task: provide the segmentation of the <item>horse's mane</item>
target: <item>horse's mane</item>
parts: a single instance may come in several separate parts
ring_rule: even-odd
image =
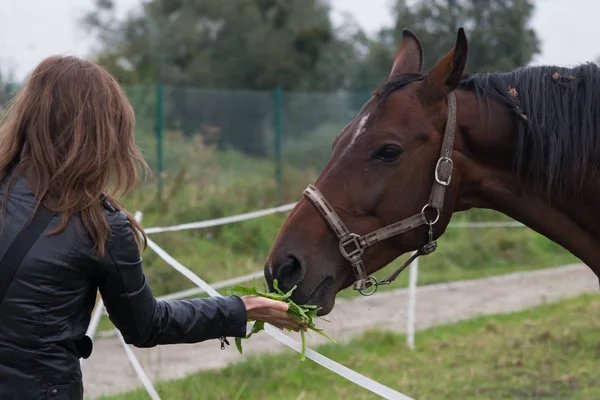
[[[600,164],[600,113],[600,69],[594,62],[571,68],[548,66],[522,67],[510,72],[465,75],[459,87],[475,92],[480,104],[487,99],[492,99],[513,109],[516,126],[517,150],[515,156],[515,168],[519,176],[526,178],[536,189],[555,198],[567,193],[571,194],[581,188],[589,173],[593,173]],[[419,74],[407,74],[392,77],[383,82],[377,90],[378,98],[382,99],[410,83],[424,78]]]

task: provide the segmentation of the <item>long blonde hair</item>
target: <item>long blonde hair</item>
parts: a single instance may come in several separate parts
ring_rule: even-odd
[[[39,205],[61,214],[61,223],[50,235],[64,230],[73,214],[78,213],[97,250],[100,257],[104,257],[106,241],[109,235],[109,226],[103,215],[102,197],[106,195],[113,206],[121,210],[118,198],[119,190],[123,196],[134,186],[137,178],[136,162],[147,172],[149,169],[135,143],[134,132],[135,119],[133,110],[120,86],[112,76],[101,67],[91,62],[75,57],[52,56],[45,59],[34,70],[23,88],[8,107],[5,117],[5,122],[0,128],[0,181],[10,175],[6,190],[8,194],[18,175],[22,175],[31,186]],[[134,235],[140,246],[146,246],[146,237],[141,226],[130,214],[123,210],[137,234]],[[3,202],[3,221],[6,210],[7,195]]]

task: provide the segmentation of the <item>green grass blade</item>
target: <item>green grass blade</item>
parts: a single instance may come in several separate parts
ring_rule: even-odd
[[[282,301],[288,304],[288,313],[294,317],[300,323],[304,323],[307,328],[316,332],[335,343],[337,343],[334,339],[325,334],[322,329],[317,328],[312,320],[318,318],[317,313],[320,308],[315,305],[299,305],[290,299],[293,292],[298,287],[295,286],[285,294],[279,287],[276,279],[273,283],[274,292],[267,292],[259,290],[256,286],[255,280],[252,287],[236,286],[228,291],[231,294],[241,296],[247,295],[260,296],[275,300]],[[253,335],[264,330],[264,321],[256,321],[253,326],[249,334],[245,337],[235,339],[237,349],[242,355],[242,339],[248,339]],[[304,330],[300,330],[302,345],[300,357],[301,362],[305,360],[306,346],[306,336]],[[323,319],[324,321],[329,322],[328,320]]]

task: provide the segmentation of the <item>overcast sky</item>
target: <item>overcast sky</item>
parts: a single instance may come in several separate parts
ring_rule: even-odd
[[[77,20],[81,13],[92,6],[94,0],[0,0],[0,67],[5,71],[8,65],[14,69],[17,79],[22,79],[44,58],[53,54],[72,54],[86,56],[90,50],[91,42],[77,24]],[[537,32],[542,43],[542,53],[534,60],[532,64],[548,64],[571,65],[594,60],[600,53],[600,20],[600,0],[538,0],[532,25]],[[332,0],[336,21],[340,12],[350,12],[367,31],[374,31],[383,25],[389,25],[391,21],[388,9],[389,0]],[[125,12],[140,3],[140,0],[114,0],[121,12]]]

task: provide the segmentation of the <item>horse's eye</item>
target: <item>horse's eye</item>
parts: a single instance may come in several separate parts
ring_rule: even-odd
[[[375,156],[376,159],[381,162],[388,163],[395,161],[401,156],[402,150],[399,146],[395,145],[384,145],[376,151]]]

